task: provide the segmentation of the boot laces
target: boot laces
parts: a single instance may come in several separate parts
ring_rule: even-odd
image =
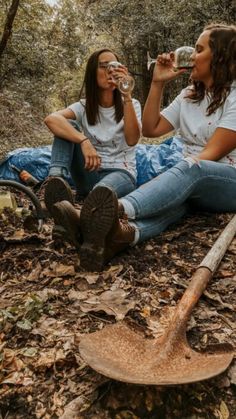
[[[120,226],[124,234],[125,233],[132,233],[134,229],[133,226],[130,225],[128,221],[129,220],[124,219],[120,219],[119,222],[120,222]]]

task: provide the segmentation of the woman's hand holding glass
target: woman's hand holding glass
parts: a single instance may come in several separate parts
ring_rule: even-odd
[[[151,57],[148,51],[147,54],[147,67],[149,71],[151,65],[155,63],[155,66],[153,76],[153,81],[168,81],[174,79],[187,70],[191,70],[193,67],[193,58],[194,48],[190,46],[184,46],[177,48],[174,52],[159,54],[156,60]]]
[[[177,69],[174,64],[175,62],[174,52],[169,52],[171,53],[167,53],[159,54],[157,57],[153,73],[153,82],[166,82],[172,80],[176,78],[180,75],[186,72],[186,69]]]
[[[119,89],[123,96],[129,95],[132,91],[134,87],[135,83],[133,77],[128,74],[128,71],[126,67],[117,61],[112,61],[108,63],[106,71],[107,73],[108,81],[112,84]]]

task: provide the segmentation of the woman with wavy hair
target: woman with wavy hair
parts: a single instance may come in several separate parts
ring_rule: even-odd
[[[80,223],[83,242],[80,252],[81,265],[87,269],[99,270],[117,253],[127,247],[156,236],[170,225],[180,219],[191,208],[215,212],[236,212],[236,25],[212,24],[205,27],[198,39],[192,56],[193,66],[190,77],[191,84],[181,92],[167,108],[161,110],[162,96],[166,83],[181,76],[186,70],[178,70],[174,68],[173,53],[167,53],[158,55],[153,73],[153,78],[143,114],[143,134],[149,137],[158,137],[174,130],[182,143],[184,152],[183,159],[173,167],[117,201],[116,195],[109,188],[101,187],[91,192],[85,201],[80,217]],[[73,206],[70,211],[75,215]]]

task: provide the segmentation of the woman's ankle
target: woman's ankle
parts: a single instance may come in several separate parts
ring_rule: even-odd
[[[119,209],[123,207],[123,211],[126,215],[129,220],[134,220],[136,217],[135,210],[132,204],[128,200],[124,198],[120,198],[118,202],[119,202]]]
[[[68,179],[69,175],[68,170],[66,168],[58,166],[52,166],[54,167],[50,167],[48,175],[48,177],[62,177],[64,179]]]

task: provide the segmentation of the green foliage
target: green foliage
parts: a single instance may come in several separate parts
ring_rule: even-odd
[[[90,8],[93,14],[96,25],[104,31],[109,32],[111,36],[118,40],[119,44],[125,58],[124,59],[130,70],[137,74],[136,79],[136,94],[143,104],[146,98],[150,83],[150,73],[147,72],[146,63],[147,51],[150,51],[151,55],[155,57],[159,53],[166,51],[173,50],[182,45],[194,45],[197,38],[205,25],[210,22],[215,21],[223,21],[229,23],[234,23],[236,12],[236,5],[234,0],[228,0],[224,2],[217,0],[199,0],[195,2],[190,2],[186,0],[180,0],[177,2],[173,0],[163,0],[159,3],[154,0],[128,0],[105,0],[93,2]],[[164,104],[166,105],[187,82],[187,78],[185,77],[181,80],[171,84],[169,89],[165,90]]]
[[[19,10],[14,23],[13,32],[0,65],[0,88],[6,87],[20,92],[24,92],[25,100],[29,101],[34,105],[44,110],[45,97],[46,98],[56,95],[58,90],[63,89],[68,80],[74,79],[78,70],[80,53],[84,54],[84,46],[81,40],[81,31],[78,30],[78,22],[82,20],[80,17],[80,9],[72,6],[73,1],[64,1],[61,6],[54,10],[43,0],[22,0]],[[4,1],[5,7],[5,13],[0,13],[0,18],[1,28],[4,24],[4,20],[7,10],[7,6]],[[64,79],[61,74],[65,75]]]
[[[218,21],[233,22],[236,11],[235,0],[210,0],[191,2],[184,0],[164,0],[158,3],[154,0],[99,0],[95,1],[77,0],[59,0],[53,8],[44,0],[21,0],[14,23],[12,33],[0,63],[0,90],[7,89],[16,92],[40,112],[44,114],[54,109],[66,106],[71,102],[77,100],[79,91],[82,83],[85,64],[90,53],[98,48],[106,46],[114,49],[121,55],[121,59],[135,75],[136,83],[135,94],[144,104],[150,83],[151,73],[147,71],[146,64],[147,50],[154,56],[166,50],[173,50],[179,46],[185,44],[193,45],[205,24],[211,21]],[[164,104],[168,103],[182,86],[187,83],[187,76],[180,81],[171,84],[165,93]],[[4,28],[5,21],[11,2],[10,0],[0,0],[0,28]]]

